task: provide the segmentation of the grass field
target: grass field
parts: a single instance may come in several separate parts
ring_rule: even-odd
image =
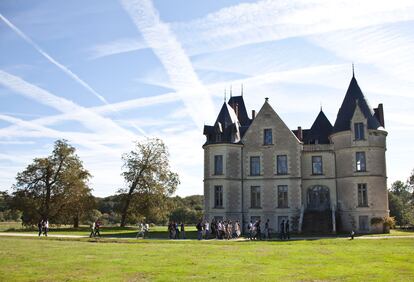
[[[82,239],[76,240],[44,238],[15,238],[5,237],[0,239],[0,281],[54,281],[58,280],[73,281],[133,281],[154,280],[158,281],[173,280],[204,280],[235,281],[268,281],[272,280],[287,281],[329,281],[333,280],[346,281],[414,281],[414,239],[347,240],[338,239],[309,240],[284,242],[218,241],[123,240],[119,243],[108,240],[96,240]]]

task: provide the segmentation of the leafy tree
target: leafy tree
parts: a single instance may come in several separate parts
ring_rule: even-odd
[[[389,193],[389,201],[390,215],[395,217],[396,221],[400,226],[404,226],[410,224],[414,224],[414,204],[412,200],[412,192],[410,187],[409,182],[405,183],[401,181],[395,181],[391,186]]]
[[[70,145],[64,140],[59,140],[55,142],[53,153],[49,156],[44,158],[37,158],[23,171],[17,174],[16,183],[13,187],[14,191],[13,207],[23,211],[23,222],[26,224],[33,224],[42,218],[46,218],[57,223],[65,222],[71,215],[74,222],[76,225],[76,219],[90,207],[86,203],[91,196],[91,190],[88,186],[87,183],[91,175],[83,166],[82,162],[75,153],[75,148]]]
[[[134,149],[130,152],[122,156],[124,162],[122,174],[128,187],[119,191],[123,196],[123,204],[121,212],[121,226],[126,226],[127,218],[132,203],[135,211],[137,211],[148,220],[150,218],[153,211],[164,204],[167,196],[173,195],[179,183],[179,179],[178,175],[170,170],[169,161],[169,154],[166,146],[161,139],[147,139],[142,142],[137,142]]]

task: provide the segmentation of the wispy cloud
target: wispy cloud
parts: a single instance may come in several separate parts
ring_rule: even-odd
[[[16,33],[23,39],[40,53],[44,57],[51,63],[53,64],[74,80],[81,85],[101,101],[107,104],[107,100],[103,96],[98,93],[88,84],[80,78],[68,68],[56,60],[47,53],[29,37],[18,28],[0,13],[0,19],[7,25]]]
[[[41,88],[27,82],[22,79],[21,78],[0,70],[0,84],[12,90],[17,93],[35,101],[53,108],[61,112],[71,114],[76,113],[75,119],[94,132],[104,133],[111,132],[117,135],[121,138],[135,138],[134,134],[119,126],[111,120],[103,117],[87,109],[61,97],[56,96]]]
[[[256,3],[245,3],[219,10],[204,17],[190,22],[172,24],[180,38],[187,39],[183,44],[190,53],[204,53],[231,48],[243,45],[283,39],[287,38],[321,33],[353,28],[359,28],[386,23],[405,21],[414,19],[414,3],[408,0],[394,1],[373,1],[344,0],[340,1],[306,0],[273,1],[267,0]]]
[[[414,74],[414,53],[411,51],[414,50],[414,39],[409,31],[404,32],[404,27],[401,23],[399,27],[393,26],[383,26],[371,27],[355,30],[356,29],[346,30],[335,33],[327,33],[310,37],[313,43],[322,47],[349,61],[354,61],[358,64],[365,64],[374,66],[383,72],[396,78],[414,84],[413,72]]]
[[[93,94],[96,97],[102,102],[107,105],[109,105],[108,101],[100,94],[95,90],[87,83],[74,73],[68,68],[56,60],[51,56],[47,53],[28,36],[24,33],[0,13],[0,19],[4,22],[16,33],[36,50],[51,63],[57,67],[76,82],[85,88],[89,92]],[[142,134],[145,135],[145,132],[140,128],[133,124],[130,125]],[[112,109],[115,113],[117,112],[113,109]]]
[[[181,97],[190,116],[198,127],[202,127],[203,122],[207,119],[212,118],[214,107],[207,91],[200,81],[195,72],[187,55],[171,30],[168,24],[161,21],[158,14],[151,1],[124,0],[122,3],[124,8],[130,16],[135,24],[141,32],[147,44],[154,52],[160,60],[167,72],[174,88]]]
[[[95,59],[104,57],[121,53],[124,53],[148,48],[145,43],[139,40],[135,39],[127,38],[122,39],[118,39],[111,42],[104,43],[102,44],[98,44],[92,47],[89,51],[91,54],[91,59]]]

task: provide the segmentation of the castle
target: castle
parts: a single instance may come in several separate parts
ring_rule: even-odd
[[[254,110],[249,118],[242,96],[234,96],[224,103],[213,126],[205,126],[203,134],[207,137],[204,146],[204,186],[205,216],[207,220],[239,220],[245,229],[247,222],[261,220],[263,224],[268,218],[273,232],[278,232],[281,221],[289,219],[293,231],[323,233],[353,230],[362,233],[382,232],[382,226],[376,225],[371,219],[389,216],[385,152],[387,133],[384,128],[383,104],[372,110],[353,75],[333,127],[321,109],[310,129],[290,130],[270,105],[267,97],[257,116]]]

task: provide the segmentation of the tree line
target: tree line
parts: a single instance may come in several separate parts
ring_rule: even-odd
[[[0,192],[0,221],[6,221],[21,220],[23,225],[34,225],[42,219],[46,219],[55,224],[71,224],[75,227],[99,219],[110,224],[119,224],[123,226],[143,221],[159,224],[165,223],[169,220],[183,221],[187,223],[194,223],[202,216],[203,196],[177,197],[172,197],[180,183],[178,174],[172,171],[169,164],[169,155],[167,147],[162,140],[155,138],[135,143],[134,148],[129,152],[122,155],[123,164],[122,169],[122,175],[125,181],[125,187],[117,190],[115,195],[103,198],[94,197],[89,182],[91,175],[76,153],[76,149],[65,140],[57,140],[50,155],[46,157],[36,158],[22,171],[17,174],[15,183],[12,187],[11,193]]]

